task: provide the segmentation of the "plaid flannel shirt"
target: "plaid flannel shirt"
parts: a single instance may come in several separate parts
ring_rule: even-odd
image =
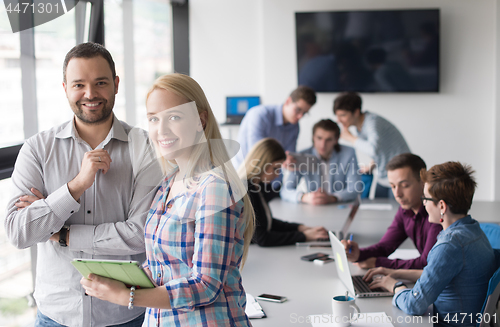
[[[165,203],[176,172],[166,177],[159,189],[149,212],[145,228],[145,237],[147,264],[157,285],[166,287],[169,294],[172,310],[150,308],[146,310],[145,326],[251,326],[245,312],[246,299],[239,268],[243,255],[245,222],[240,218],[243,210],[243,201],[233,202],[231,196],[231,189],[223,179],[211,173],[205,174],[185,191]]]

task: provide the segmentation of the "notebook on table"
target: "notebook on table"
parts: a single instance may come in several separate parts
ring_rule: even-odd
[[[392,296],[394,294],[383,289],[370,289],[369,284],[364,281],[361,275],[351,276],[351,274],[344,246],[334,234],[330,230],[329,235],[338,276],[341,281],[351,295],[357,297],[385,297]]]

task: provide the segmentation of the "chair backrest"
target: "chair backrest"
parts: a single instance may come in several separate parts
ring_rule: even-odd
[[[492,223],[480,223],[480,226],[483,231],[487,237],[491,245],[494,249],[500,249],[500,225]]]
[[[483,305],[482,311],[481,311],[483,319],[480,323],[478,322],[477,326],[481,327],[500,326],[500,321],[498,321],[498,317],[494,315],[498,303],[500,299],[500,268],[498,268],[491,278],[489,282],[488,290],[486,299]]]

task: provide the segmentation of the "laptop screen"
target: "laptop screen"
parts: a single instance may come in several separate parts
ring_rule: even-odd
[[[341,235],[339,235],[342,240],[345,237],[347,237],[347,233],[357,212],[359,208],[361,199],[360,200],[360,195],[358,194],[352,207],[348,217],[347,218],[341,231]]]
[[[226,123],[239,124],[248,110],[251,108],[260,104],[260,96],[227,96],[226,99]]]

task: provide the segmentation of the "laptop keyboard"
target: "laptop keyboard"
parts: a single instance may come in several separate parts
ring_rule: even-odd
[[[369,284],[367,283],[363,280],[363,276],[359,275],[355,276],[352,276],[352,278],[354,286],[356,293],[373,293],[386,292],[384,289],[380,288],[370,289]]]

